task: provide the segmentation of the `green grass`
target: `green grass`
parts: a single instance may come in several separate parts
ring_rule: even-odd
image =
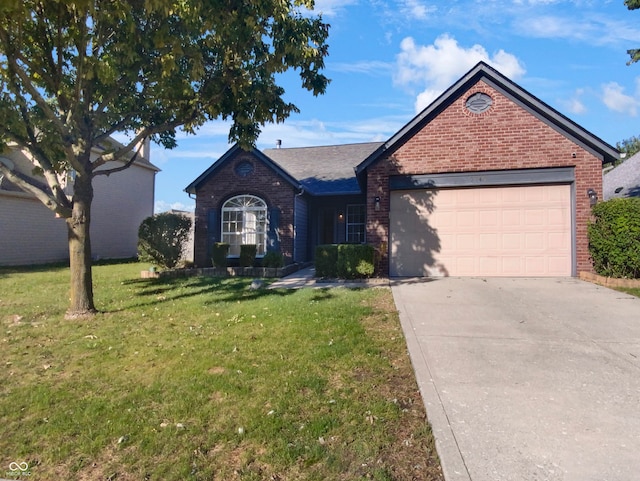
[[[389,289],[249,290],[250,279],[193,278],[166,280],[139,280],[142,263],[96,266],[93,271],[97,305],[102,312],[89,321],[64,321],[68,298],[68,268],[54,266],[24,269],[0,269],[0,319],[3,323],[0,348],[4,365],[0,373],[0,477],[17,476],[5,469],[13,462],[28,462],[30,475],[18,479],[205,480],[348,480],[359,479],[396,480],[442,480],[431,434],[406,352],[403,338]]]
[[[640,288],[618,288],[617,290],[633,295],[637,297],[640,297]]]

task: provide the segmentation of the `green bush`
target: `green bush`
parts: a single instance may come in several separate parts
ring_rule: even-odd
[[[375,251],[373,246],[356,244],[343,244],[338,246],[337,267],[337,273],[338,277],[348,279],[363,278],[370,277],[374,274],[375,260]]]
[[[284,266],[284,257],[281,252],[277,251],[269,251],[262,257],[262,267],[271,268],[279,268]]]
[[[375,266],[375,250],[371,245],[349,244],[342,244],[340,245],[321,245],[316,247],[315,268],[317,277],[334,277],[350,279],[370,277],[374,274]]]
[[[143,219],[138,232],[138,255],[140,260],[155,263],[164,268],[174,268],[181,258],[191,229],[191,219],[183,215],[165,212]]]
[[[592,211],[594,219],[590,224],[588,229],[590,253],[597,273],[604,276],[623,278],[640,278],[640,198],[619,198],[597,204]]]
[[[239,266],[242,267],[252,267],[255,261],[257,253],[257,245],[240,245]]]
[[[218,242],[213,244],[212,251],[212,262],[214,267],[223,268],[223,269],[227,267],[227,259],[228,253],[230,246],[228,243]]]
[[[337,245],[320,245],[316,247],[315,256],[315,275],[318,277],[337,277],[337,269],[338,247]]]

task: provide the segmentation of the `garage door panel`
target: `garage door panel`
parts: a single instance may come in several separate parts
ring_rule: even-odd
[[[503,233],[501,239],[502,237],[502,249],[505,251],[520,250],[522,247],[522,236],[518,233]]]
[[[541,209],[526,209],[524,213],[525,224],[528,226],[536,226],[536,227],[544,225],[546,223],[545,218],[545,211]]]
[[[448,189],[436,191],[416,191],[392,192],[391,207],[391,251],[390,274],[397,276],[443,276],[571,276],[571,217],[569,185],[548,185],[460,189]],[[415,209],[421,205],[432,205],[433,209]],[[420,249],[416,248],[416,239],[420,239]]]
[[[518,228],[522,224],[523,218],[522,211],[513,209],[507,208],[502,211],[502,225],[506,227],[506,226],[510,226],[513,228]]]
[[[496,233],[490,233],[488,234],[484,233],[479,235],[479,243],[478,248],[485,250],[495,250],[499,249],[498,236]]]

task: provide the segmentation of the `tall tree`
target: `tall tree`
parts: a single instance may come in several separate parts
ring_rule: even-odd
[[[276,81],[277,75],[290,69],[298,70],[302,86],[316,95],[324,93],[329,81],[321,72],[327,52],[328,25],[312,12],[313,0],[4,0],[0,1],[0,153],[10,147],[30,152],[35,172],[43,177],[46,185],[14,171],[8,163],[0,163],[0,170],[9,180],[36,197],[54,213],[66,219],[69,240],[71,297],[67,318],[94,313],[89,232],[94,178],[128,168],[135,160],[138,146],[148,138],[167,148],[174,148],[177,128],[192,133],[207,120],[219,118],[231,120],[229,139],[249,148],[254,143],[264,122],[281,122],[298,108],[283,99],[284,90]],[[74,171],[73,196],[68,197],[61,186],[60,177]],[[110,142],[110,136],[117,132],[131,133],[131,142],[123,146]],[[100,154],[95,156],[95,146],[101,146]]]
[[[634,155],[640,151],[640,136],[633,136],[629,138],[616,143],[616,148],[622,153],[626,154],[625,159],[621,159],[621,162],[626,159]]]
[[[631,58],[629,64],[640,61],[640,49],[631,49],[627,51]],[[630,10],[640,9],[640,0],[625,0],[625,4],[628,8]]]

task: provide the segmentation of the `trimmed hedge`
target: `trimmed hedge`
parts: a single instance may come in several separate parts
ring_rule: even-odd
[[[269,251],[262,257],[262,267],[271,268],[280,268],[284,266],[284,257],[281,252],[277,251]]]
[[[223,268],[227,268],[227,257],[230,246],[228,243],[216,242],[212,248],[212,263],[214,267]]]
[[[640,278],[640,198],[619,198],[599,203],[593,207],[592,212],[594,219],[588,227],[589,243],[589,248],[596,272],[602,276],[622,278]]]
[[[348,279],[364,278],[373,276],[375,268],[375,251],[373,247],[369,245],[351,244],[341,244],[339,245],[321,245],[316,248],[315,264],[316,274],[317,277],[334,277]]]
[[[375,251],[373,247],[369,245],[353,244],[343,244],[338,246],[337,269],[337,274],[339,278],[351,279],[371,277],[374,273],[374,261]]]
[[[338,247],[337,245],[320,245],[316,247],[315,258],[315,275],[318,277],[337,277],[337,269]]]
[[[174,268],[182,257],[191,227],[191,219],[179,214],[164,212],[144,219],[139,227],[138,234],[138,255],[140,260],[147,262],[154,262],[164,268]]]
[[[257,253],[257,245],[240,245],[239,266],[242,267],[252,267],[255,261]]]

